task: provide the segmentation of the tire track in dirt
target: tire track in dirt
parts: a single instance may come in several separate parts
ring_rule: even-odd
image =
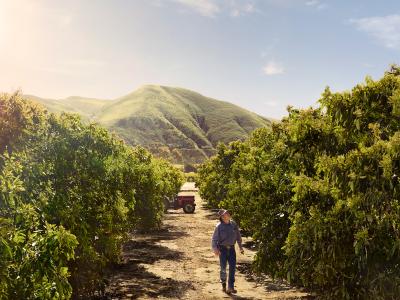
[[[256,279],[248,272],[250,264],[255,253],[251,248],[251,239],[243,238],[246,253],[242,256],[237,250],[237,267],[235,287],[239,292],[235,295],[229,295],[222,293],[219,281],[219,270],[218,257],[215,257],[210,248],[212,234],[218,218],[215,213],[205,208],[202,200],[196,192],[196,210],[194,214],[186,214],[181,210],[169,210],[164,219],[162,229],[148,234],[133,234],[124,246],[123,253],[123,262],[115,268],[109,279],[109,284],[106,290],[106,299],[246,299],[253,300],[264,299],[309,299],[310,297],[306,292],[292,287],[282,282],[275,282],[266,276]],[[194,190],[193,184],[185,183],[186,189]]]

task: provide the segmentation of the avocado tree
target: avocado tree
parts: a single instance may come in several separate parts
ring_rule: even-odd
[[[0,212],[2,226],[0,232],[0,260],[2,265],[0,289],[8,298],[25,299],[48,299],[76,297],[85,298],[102,293],[107,267],[120,259],[121,246],[129,232],[138,228],[152,229],[160,225],[163,212],[163,195],[177,192],[183,182],[183,174],[165,161],[156,159],[142,147],[128,147],[121,139],[95,124],[84,124],[77,115],[64,114],[60,115],[50,114],[17,94],[12,96],[4,95],[0,98],[0,108],[4,109],[0,115],[0,124],[5,129],[0,132],[0,146],[4,154],[0,159]]]
[[[327,299],[395,299],[400,293],[399,249],[400,241],[399,187],[398,176],[399,172],[400,100],[400,70],[394,65],[380,80],[375,81],[367,77],[365,83],[357,85],[350,92],[334,93],[327,88],[321,96],[319,108],[299,109],[289,108],[289,115],[269,129],[265,128],[258,129],[238,147],[233,160],[230,152],[221,151],[201,166],[198,180],[201,193],[212,206],[222,206],[232,209],[242,228],[250,232],[259,246],[254,263],[256,269],[318,291],[321,297]],[[225,161],[230,162],[226,168]]]

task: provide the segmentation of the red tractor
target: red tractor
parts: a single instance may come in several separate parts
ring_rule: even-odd
[[[184,213],[194,213],[196,204],[195,203],[195,196],[193,195],[176,195],[178,196],[174,196],[171,200],[169,197],[164,197],[164,200],[165,210],[169,209],[168,208],[177,210],[178,209],[183,208]]]

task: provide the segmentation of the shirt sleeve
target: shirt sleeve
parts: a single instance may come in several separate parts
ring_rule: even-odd
[[[214,232],[212,237],[212,241],[211,245],[213,251],[214,250],[218,249],[218,243],[220,238],[219,235],[218,225],[217,225],[214,230]]]
[[[240,249],[242,250],[243,248],[242,243],[242,239],[239,227],[236,223],[236,240]]]

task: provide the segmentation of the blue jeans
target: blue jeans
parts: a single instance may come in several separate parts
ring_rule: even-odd
[[[220,277],[221,283],[225,283],[227,278],[226,268],[227,266],[227,261],[229,264],[229,273],[228,284],[228,288],[233,288],[234,286],[235,278],[236,260],[236,256],[235,247],[233,246],[229,249],[223,246],[219,246],[220,252],[220,257],[219,255],[220,264]]]

